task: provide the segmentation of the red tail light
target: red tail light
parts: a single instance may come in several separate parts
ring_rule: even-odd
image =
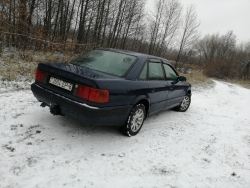
[[[38,69],[36,71],[36,78],[35,79],[40,82],[44,82],[44,77],[45,73],[42,71]]]
[[[107,90],[95,89],[91,88],[89,96],[89,101],[94,102],[100,103],[104,103],[109,101],[109,91]]]
[[[86,86],[79,85],[77,91],[77,96],[86,100],[90,99],[89,98],[89,95],[90,87],[86,87]]]
[[[96,89],[85,86],[79,85],[77,90],[77,94],[76,94],[77,96],[86,100],[88,100],[92,102],[101,103],[105,103],[109,101],[109,92],[108,90]]]

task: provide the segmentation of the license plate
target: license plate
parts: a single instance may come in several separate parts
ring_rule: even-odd
[[[73,84],[69,83],[53,77],[50,77],[49,83],[64,89],[70,91],[72,90]]]

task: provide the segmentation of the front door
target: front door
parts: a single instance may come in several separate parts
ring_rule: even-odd
[[[153,113],[157,112],[165,108],[167,100],[168,92],[169,91],[165,88],[169,87],[165,79],[165,75],[163,69],[161,61],[152,59],[149,59],[148,62],[148,74],[149,90],[152,92],[149,92],[150,100],[150,112]]]
[[[164,63],[163,65],[165,72],[167,81],[169,88],[169,90],[167,98],[166,108],[170,108],[173,106],[175,106],[181,103],[185,94],[184,88],[182,83],[178,80],[178,76],[174,69],[169,65]]]

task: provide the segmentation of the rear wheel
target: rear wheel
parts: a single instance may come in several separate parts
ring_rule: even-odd
[[[145,106],[142,104],[138,104],[134,106],[134,107],[130,113],[129,117],[128,117],[127,121],[120,129],[124,135],[129,136],[135,136],[140,130],[143,124],[145,117]]]

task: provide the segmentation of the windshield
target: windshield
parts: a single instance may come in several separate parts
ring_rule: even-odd
[[[93,51],[77,58],[70,62],[73,64],[84,67],[102,72],[121,77],[123,77],[134,63],[136,59],[136,57],[129,55],[115,52],[99,50],[95,50]]]

